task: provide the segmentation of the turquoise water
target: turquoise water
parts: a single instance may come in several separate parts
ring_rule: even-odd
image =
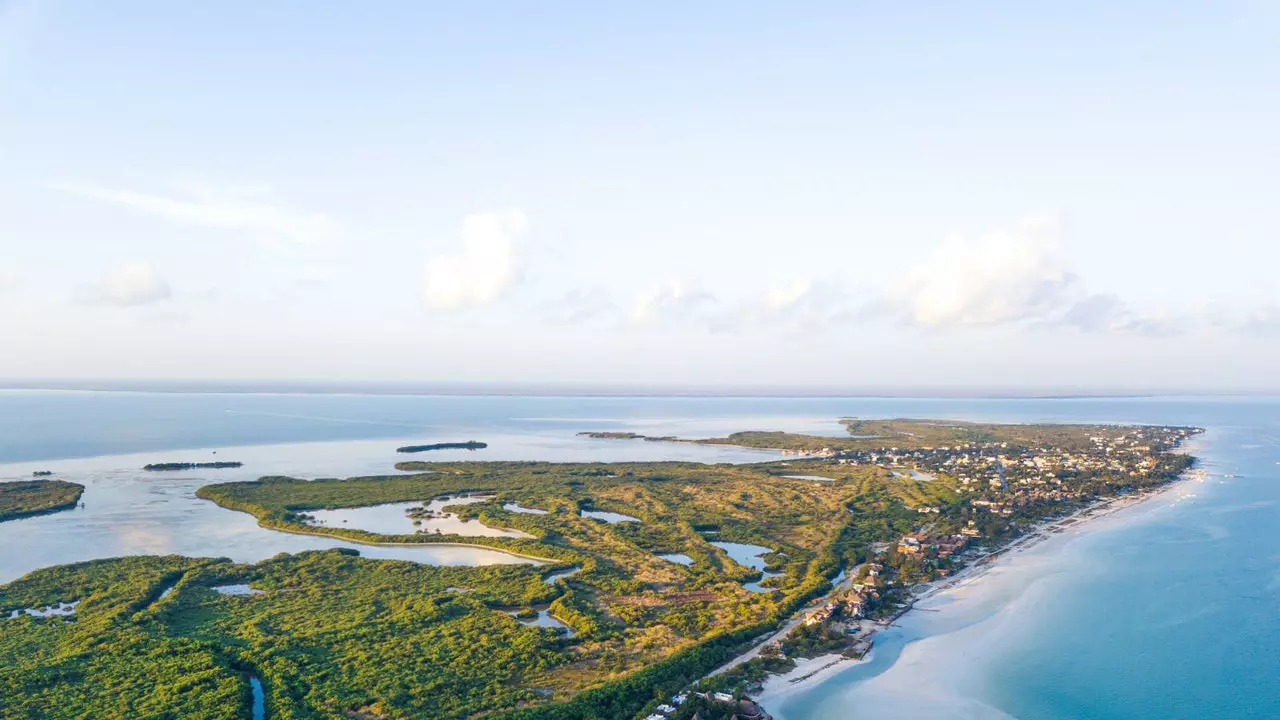
[[[870,662],[848,668],[815,687],[767,704],[781,720],[845,717],[890,718],[1019,718],[1023,720],[1122,720],[1184,718],[1280,718],[1280,404],[1275,401],[1206,400],[1076,404],[1093,419],[1195,424],[1211,428],[1196,451],[1208,473],[1203,482],[1183,483],[1159,498],[1045,543],[956,591],[925,605],[941,611],[911,614],[880,636]],[[1086,419],[1061,407],[1048,419]]]
[[[430,459],[650,460],[672,458],[710,462],[759,460],[772,455],[731,449],[578,438],[582,430],[625,430],[655,435],[713,436],[747,428],[839,433],[838,416],[950,418],[1001,421],[1140,422],[1201,425],[1210,428],[1198,451],[1210,477],[1078,532],[1056,538],[933,603],[940,613],[915,613],[882,635],[870,661],[838,673],[821,684],[767,705],[785,720],[840,718],[1004,718],[1040,719],[1280,718],[1280,402],[1275,399],[1179,398],[1021,400],[661,398],[565,398],[146,394],[0,391],[0,478],[15,479],[41,468],[87,484],[86,509],[0,524],[0,582],[42,565],[127,553],[172,552],[257,559],[271,554],[332,545],[329,540],[262,531],[245,515],[216,508],[192,495],[199,484],[276,473],[315,477],[391,471],[399,443],[476,439],[491,443],[486,451],[441,451]],[[145,462],[216,459],[244,460],[241,470],[146,474],[137,469]],[[388,548],[394,558],[422,550]]]

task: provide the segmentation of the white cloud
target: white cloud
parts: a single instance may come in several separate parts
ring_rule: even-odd
[[[785,285],[770,288],[766,294],[764,301],[765,309],[772,311],[783,311],[795,307],[813,292],[813,283],[809,280],[797,280]]]
[[[1076,277],[1065,269],[1058,255],[1056,244],[1057,224],[1050,220],[1033,219],[1023,222],[1016,232],[991,234],[977,239],[951,237],[927,260],[909,271],[888,293],[890,304],[902,313],[908,323],[929,327],[991,325],[1049,317],[1071,300],[1076,290]]]
[[[665,283],[653,285],[638,294],[633,302],[630,318],[634,324],[658,324],[670,322],[685,322],[695,320],[704,309],[715,303],[714,297],[707,293],[690,287],[681,279],[674,279]]]
[[[122,266],[111,271],[102,279],[96,283],[80,288],[79,299],[84,302],[124,307],[146,305],[169,299],[172,295],[170,287],[151,265],[135,263]]]
[[[502,212],[472,213],[464,219],[461,232],[462,249],[455,253],[435,256],[428,261],[425,297],[429,306],[443,310],[457,309],[471,305],[483,305],[495,301],[519,280],[514,241],[526,232],[529,224],[526,216],[520,209]]]
[[[199,191],[184,199],[127,190],[117,190],[92,187],[64,186],[64,190],[83,197],[129,208],[138,212],[186,225],[244,232],[266,241],[310,244],[328,241],[338,236],[338,225],[325,214],[299,212],[266,201],[268,193],[261,188],[220,193]]]

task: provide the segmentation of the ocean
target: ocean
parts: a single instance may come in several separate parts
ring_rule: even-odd
[[[1160,497],[1047,541],[928,603],[933,612],[914,612],[880,635],[870,661],[844,668],[766,704],[782,720],[841,718],[984,718],[1057,719],[1280,718],[1280,411],[1280,398],[1174,397],[1090,399],[642,398],[143,393],[19,390],[0,392],[0,479],[28,478],[35,469],[86,484],[85,508],[0,524],[0,583],[46,565],[131,553],[178,553],[257,560],[278,552],[341,545],[332,540],[263,531],[247,515],[221,510],[193,496],[204,483],[278,474],[318,477],[391,472],[398,444],[476,439],[490,444],[486,450],[432,452],[431,459],[643,460],[680,459],[707,462],[746,462],[773,457],[766,452],[633,441],[595,441],[575,435],[583,430],[623,430],[659,435],[714,436],[749,428],[839,435],[838,416],[917,417],[1016,422],[1108,422],[1200,425],[1209,429],[1194,449],[1207,473],[1204,482],[1182,483]],[[243,469],[150,475],[139,470],[146,462],[215,460],[242,460]],[[470,548],[441,548],[454,554],[407,559],[464,564],[512,561]],[[420,549],[379,549],[396,558]]]

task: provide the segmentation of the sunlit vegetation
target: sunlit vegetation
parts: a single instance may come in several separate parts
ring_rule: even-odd
[[[81,600],[74,617],[0,620],[0,662],[13,670],[0,683],[0,697],[22,697],[22,705],[5,706],[0,717],[247,717],[250,676],[262,679],[270,718],[456,718],[478,716],[499,720],[627,719],[703,677],[829,590],[832,577],[872,559],[886,567],[880,604],[887,608],[902,597],[902,583],[926,579],[953,560],[897,553],[893,545],[909,533],[940,535],[980,527],[993,538],[1018,532],[1019,523],[1044,509],[1030,505],[1006,516],[973,507],[974,494],[945,472],[925,479],[884,464],[843,462],[838,458],[805,458],[747,465],[679,463],[404,462],[396,467],[410,474],[308,481],[282,477],[204,486],[198,496],[257,517],[259,525],[281,531],[335,536],[362,543],[466,543],[541,558],[544,564],[451,568],[358,558],[350,550],[283,556],[249,567],[222,560],[134,558],[41,570],[0,590],[0,611]],[[1087,445],[1090,427],[986,426],[899,421],[851,423],[852,433],[877,437],[826,438],[751,432],[718,439],[815,453],[841,441],[924,448],[963,441]],[[308,511],[430,500],[465,493],[490,495],[486,502],[444,508],[489,526],[518,529],[531,537],[466,537],[429,533],[384,535],[358,529],[307,524]],[[762,581],[760,572],[736,563],[713,540],[768,547],[766,592],[750,592],[743,584]],[[835,638],[819,628],[793,635],[788,649],[810,653],[836,646]],[[521,624],[544,608],[574,633]],[[779,658],[745,664],[731,682],[751,681]],[[625,514],[639,520],[611,523],[582,516],[585,509]],[[264,594],[224,597],[210,587],[246,584]],[[1100,475],[1072,479],[1114,490],[1116,478]],[[659,556],[678,553],[692,559],[687,567]],[[546,509],[545,514],[515,512],[503,506]]]
[[[341,550],[281,557],[252,566],[172,557],[127,558],[40,570],[0,590],[0,610],[43,605],[63,600],[82,600],[73,618],[0,620],[0,698],[0,717],[170,717],[247,718],[248,675],[262,678],[271,718],[323,718],[362,710],[374,717],[461,717],[486,708],[517,705],[538,698],[531,687],[538,675],[569,660],[555,631],[525,626],[497,608],[547,602],[560,591],[543,581],[540,568],[528,566],[469,568],[431,567],[408,562],[366,560]],[[223,596],[209,588],[242,582],[266,593],[252,596]]]
[[[887,448],[907,449],[930,448],[982,443],[1008,443],[1013,446],[1050,446],[1071,452],[1083,450],[1089,446],[1089,437],[1100,435],[1111,436],[1125,431],[1124,426],[1108,425],[1019,424],[1002,424],[910,419],[868,420],[844,417],[841,421],[848,432],[847,436],[835,437],[817,436],[780,432],[752,431],[734,433],[726,437],[689,440],[701,444],[726,444],[748,447],[787,450],[814,453],[827,449],[838,451],[871,450]]]
[[[56,480],[33,480],[0,483],[0,521],[54,512],[75,508],[85,487],[75,483]]]
[[[522,681],[540,694],[514,717],[627,717],[653,697],[654,684],[676,690],[730,657],[743,642],[772,627],[831,586],[828,581],[846,563],[866,555],[865,542],[887,539],[897,524],[883,517],[873,518],[866,533],[851,530],[863,520],[853,509],[858,498],[869,495],[888,517],[915,517],[902,503],[922,492],[933,502],[942,502],[954,492],[943,484],[903,483],[881,468],[826,468],[830,482],[782,477],[796,470],[788,463],[712,466],[694,463],[565,464],[538,463],[413,463],[397,466],[420,474],[312,481],[278,478],[205,486],[198,493],[226,507],[255,514],[263,526],[291,532],[321,532],[363,542],[431,543],[454,542],[476,543],[555,561],[544,574],[575,565],[581,571],[557,583],[549,612],[574,630],[573,640],[564,640],[561,661]],[[478,518],[487,525],[523,530],[534,539],[460,537],[434,534],[380,535],[356,529],[307,526],[304,513],[317,509],[424,500],[467,492],[493,495],[489,502],[450,508],[461,516]],[[775,592],[751,593],[742,584],[762,578],[759,572],[736,564],[710,540],[750,543],[770,548],[769,569],[783,574],[766,582]],[[612,524],[580,516],[586,508],[635,516],[639,521]],[[683,553],[694,560],[688,568],[657,557],[664,553]],[[549,510],[544,516],[503,510],[506,503]],[[546,703],[573,698],[567,705]]]

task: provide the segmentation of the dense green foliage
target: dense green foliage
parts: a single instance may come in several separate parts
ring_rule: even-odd
[[[887,607],[903,597],[902,584],[926,579],[955,563],[927,541],[922,551],[901,553],[894,545],[907,534],[945,538],[964,531],[1002,539],[1079,499],[1165,482],[1191,462],[1183,456],[1126,449],[1125,462],[1149,461],[1142,475],[1088,463],[1054,478],[1052,502],[1032,502],[1031,484],[1014,491],[963,486],[933,449],[939,442],[999,442],[1011,477],[1036,479],[1044,472],[1022,465],[1027,447],[1074,448],[1110,457],[1088,435],[1104,430],[1081,426],[986,426],[916,421],[850,422],[851,439],[764,433],[737,434],[717,441],[822,453],[837,442],[920,448],[909,462],[926,464],[933,477],[904,473],[898,461],[808,458],[747,465],[680,463],[405,462],[396,467],[413,474],[308,481],[279,477],[204,486],[198,496],[257,517],[260,524],[279,531],[330,535],[364,543],[466,543],[541,558],[542,566],[434,567],[407,562],[365,560],[346,550],[283,556],[249,567],[215,559],[133,558],[46,569],[0,589],[0,611],[82,600],[73,619],[24,617],[0,623],[0,698],[19,697],[22,704],[1,705],[0,717],[248,717],[248,676],[261,677],[271,718],[457,718],[481,715],[498,720],[582,720],[628,718],[696,682],[828,591],[836,573],[875,558],[883,567],[876,604]],[[418,534],[384,535],[356,528],[309,525],[308,511],[427,500],[464,493],[492,494],[489,501],[446,509],[487,525],[522,530],[528,538]],[[770,592],[752,593],[743,586],[762,575],[731,560],[715,540],[766,546]],[[794,631],[783,644],[788,654],[810,654],[839,645],[830,628],[821,625]],[[716,680],[738,689],[783,659],[761,657]],[[541,607],[573,630],[573,636],[520,623]],[[618,512],[640,520],[613,524],[582,516],[584,509]],[[264,593],[229,597],[210,588],[245,583]],[[1003,511],[973,503],[990,495],[1001,497]],[[676,552],[693,559],[688,567],[661,558]],[[509,512],[509,502],[547,514]]]
[[[32,480],[30,481],[0,482],[0,521],[10,520],[28,516],[75,508],[85,487],[75,483],[56,480]]]
[[[248,674],[261,677],[273,718],[335,718],[348,710],[365,709],[374,717],[460,717],[488,707],[511,706],[537,697],[522,681],[566,661],[556,632],[523,625],[496,608],[546,602],[560,590],[542,581],[542,569],[531,566],[435,567],[406,562],[365,560],[342,550],[280,557],[251,567],[219,561],[148,557],[101,561],[38,571],[0,590],[0,609],[39,607],[65,600],[81,600],[72,620],[60,618],[0,620],[0,698],[0,718],[123,717],[246,717]],[[221,595],[209,588],[245,582],[266,593],[252,596]]]

